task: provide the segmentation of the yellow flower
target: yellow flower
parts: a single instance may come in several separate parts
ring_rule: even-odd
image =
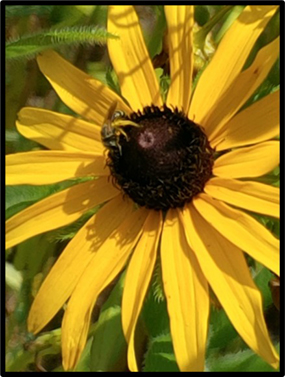
[[[50,149],[16,154],[7,156],[7,184],[49,184],[77,177],[92,176],[97,177],[57,193],[27,208],[7,221],[7,247],[11,247],[31,237],[76,221],[82,214],[100,204],[107,203],[80,230],[64,250],[43,283],[33,303],[28,320],[29,331],[38,332],[45,326],[64,304],[68,301],[62,324],[62,347],[64,368],[69,369],[75,366],[86,343],[92,310],[98,296],[128,263],[122,302],[122,326],[128,345],[128,364],[131,371],[137,370],[134,346],[134,334],[137,321],[150,281],[158,252],[160,252],[163,281],[176,360],[181,371],[203,371],[209,312],[209,285],[213,290],[233,325],[249,347],[275,368],[278,368],[278,356],[270,340],[263,316],[261,295],[251,277],[244,256],[245,252],[275,273],[279,274],[279,241],[258,222],[239,208],[275,217],[279,216],[279,188],[249,180],[269,172],[277,166],[279,161],[279,141],[273,140],[279,133],[279,91],[274,92],[243,110],[239,110],[266,77],[278,56],[279,37],[260,50],[249,68],[242,70],[253,45],[276,10],[277,6],[247,6],[225,35],[210,63],[202,74],[193,94],[191,90],[193,65],[192,33],[193,21],[193,6],[165,6],[168,34],[171,83],[166,101],[167,108],[178,108],[192,121],[203,127],[210,150],[223,153],[216,158],[206,183],[201,191],[181,206],[164,211],[135,206],[130,198],[112,184],[100,135],[101,128],[111,107],[116,103],[118,108],[132,117],[132,113],[142,114],[144,107],[151,106],[162,109],[163,103],[154,70],[145,45],[137,16],[132,6],[110,6],[108,14],[108,30],[121,38],[108,41],[109,55],[120,83],[122,98],[98,81],[83,73],[51,50],[38,56],[39,67],[65,104],[78,114],[79,118],[42,109],[25,108],[20,111],[17,126],[20,133]]]

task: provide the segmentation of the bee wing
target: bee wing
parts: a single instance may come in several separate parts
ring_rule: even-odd
[[[110,107],[108,111],[107,116],[105,122],[107,121],[111,121],[113,114],[114,113],[117,106],[117,101],[115,101]]]

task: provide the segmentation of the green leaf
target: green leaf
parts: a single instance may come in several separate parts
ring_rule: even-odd
[[[229,349],[236,348],[235,340],[241,340],[238,334],[231,323],[223,309],[217,309],[212,306],[211,310],[209,330],[208,340],[207,355],[217,349],[221,352],[224,350]]]
[[[94,61],[96,62],[88,62],[87,65],[87,70],[89,75],[98,80],[106,86],[110,86],[112,90],[116,91],[115,88],[116,84],[115,83],[116,79],[115,75],[116,76],[115,72],[110,74],[110,70],[108,66],[106,72],[106,65],[105,63],[101,61],[100,62]],[[119,86],[118,82],[117,85]]]
[[[240,371],[249,372],[270,372],[275,371],[273,368],[257,355],[250,350],[246,350],[235,353],[231,353],[224,355],[220,355],[213,357],[208,358],[206,363],[208,371],[215,372],[242,372]]]
[[[74,370],[75,371],[91,372],[90,371],[90,356],[91,348],[93,340],[93,337],[89,338],[91,339],[88,339],[87,343],[83,351],[79,361]]]
[[[121,95],[121,91],[120,86],[117,75],[113,69],[108,69],[106,73],[106,82],[107,86],[113,90],[116,93],[120,95]]]
[[[118,371],[116,365],[125,357],[127,346],[121,326],[121,310],[120,306],[113,306],[103,311],[97,324],[96,329],[94,332],[94,338],[91,349],[91,371]],[[124,359],[124,364],[127,364]]]
[[[241,13],[244,8],[244,5],[235,5],[237,6],[233,6],[231,10],[226,16],[220,28],[217,28],[215,35],[215,42],[218,44],[226,33],[233,23],[238,17]]]
[[[263,215],[258,214],[251,212],[248,211],[249,214],[257,220],[268,229],[279,239],[280,237],[280,220],[278,219]]]
[[[12,210],[17,206],[22,205],[23,209],[24,208],[33,203],[51,194],[53,190],[51,186],[38,186],[20,185],[18,186],[6,186],[6,190],[5,211],[9,211],[6,217],[9,218],[13,212],[17,212]]]
[[[198,48],[203,51],[204,49],[205,41],[209,33],[216,25],[220,23],[233,8],[234,7],[230,5],[226,5],[221,7],[219,6],[216,13],[209,19],[207,23],[206,23],[195,33],[194,34],[194,45]],[[214,39],[213,42],[214,44]]]
[[[259,270],[258,270],[254,279],[255,282],[262,294],[263,303],[263,307],[265,308],[271,304],[272,304],[272,298],[269,286],[269,283],[273,275],[269,270],[261,265],[259,265]]]
[[[141,315],[145,326],[146,326],[147,331],[153,339],[154,338],[162,333],[166,333],[170,331],[169,323],[169,319],[168,315],[167,310],[166,300],[162,300],[158,299],[157,292],[157,288],[155,283],[153,282],[144,304]],[[154,281],[157,279],[154,276]]]
[[[127,345],[123,334],[121,322],[121,308],[120,306],[123,288],[124,274],[123,274],[113,290],[110,296],[102,308],[102,310],[98,321],[91,332],[93,339],[90,355],[90,367],[91,371],[122,371],[126,369],[127,361],[126,362]]]
[[[6,218],[7,219],[24,209],[38,201],[46,197],[66,188],[76,184],[76,180],[71,180],[69,181],[65,181],[57,184],[49,185],[36,186],[28,185],[6,186],[5,200],[5,204]]]
[[[163,101],[166,102],[167,95],[170,85],[171,80],[169,76],[167,75],[163,75],[163,70],[162,68],[158,68],[154,70],[156,71],[155,72],[160,84],[160,90]]]
[[[163,38],[166,28],[166,21],[163,8],[161,5],[154,5],[153,7],[156,20],[155,25],[153,29],[149,35],[147,44],[150,56],[152,58],[161,51]]]
[[[179,371],[175,358],[170,334],[169,333],[165,334],[162,334],[152,339],[149,344],[148,350],[145,357],[145,361],[143,371],[146,372],[160,372],[158,371],[167,372],[175,372]]]
[[[54,249],[55,245],[49,243],[47,239],[46,235],[42,234],[31,238],[23,242],[18,245],[14,260],[14,265],[16,269],[23,272],[25,279],[31,279],[38,273],[43,269],[44,264]]]
[[[210,15],[209,11],[208,6],[204,5],[196,5],[194,8],[194,17],[199,26],[203,26],[208,20],[209,22]]]
[[[90,44],[92,45],[97,44],[105,44],[108,38],[119,38],[102,28],[90,26],[77,26],[75,27],[68,27],[59,29],[55,29],[31,35],[25,35],[16,40],[12,40],[6,43],[6,60],[25,58],[32,58],[42,51],[52,48],[69,45]]]

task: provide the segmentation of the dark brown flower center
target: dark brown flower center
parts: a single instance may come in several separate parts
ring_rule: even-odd
[[[160,210],[166,210],[170,208],[182,207],[185,203],[190,202],[194,196],[203,191],[204,185],[212,174],[213,158],[213,151],[201,127],[188,119],[184,114],[176,109],[173,111],[165,106],[161,109],[154,106],[144,108],[143,112],[133,113],[128,117],[122,118],[136,123],[138,127],[131,125],[123,126],[124,135],[122,132],[117,139],[117,146],[109,149],[107,164],[116,183],[136,203],[151,209]]]

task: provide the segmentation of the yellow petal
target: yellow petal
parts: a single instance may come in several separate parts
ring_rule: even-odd
[[[172,6],[164,6],[166,19],[168,27],[169,58],[170,62],[170,72],[171,82],[167,98],[167,107],[176,106],[186,114],[188,114],[190,102],[193,67],[193,37],[192,33],[194,22],[194,6]]]
[[[199,214],[191,204],[188,209],[185,209],[183,218],[186,229],[186,236],[191,247],[194,250],[202,270],[212,288],[215,293],[233,325],[247,344],[251,348],[265,360],[275,368],[277,368],[279,358],[271,342],[266,326],[263,315],[262,299],[261,294],[255,285],[251,277],[242,251],[228,241],[219,233],[212,228]]]
[[[134,344],[135,328],[152,275],[156,259],[158,244],[162,227],[162,216],[161,212],[155,211],[150,211],[143,227],[143,232],[138,244],[129,264],[125,280],[122,302],[122,323],[123,329],[128,345],[128,366],[131,371],[138,371],[135,352]]]
[[[190,107],[189,118],[193,120],[197,123],[203,125],[203,120],[222,94],[231,84],[240,72],[254,44],[276,10],[277,6],[271,6],[256,5],[252,6],[247,6],[227,32],[220,43],[210,63],[201,76],[196,87]]]
[[[280,111],[280,91],[278,90],[268,95],[234,116],[229,122],[225,124],[222,130],[217,137],[216,136],[210,145],[218,151],[262,142],[273,138],[280,134],[280,119],[279,115]]]
[[[129,108],[117,94],[104,85],[99,81],[94,79],[63,59],[60,55],[53,51],[49,50],[40,54],[37,59],[40,69],[64,103],[74,111],[85,119],[93,121],[99,125],[103,124],[110,108],[114,103],[118,103],[117,108],[128,113],[131,112]]]
[[[274,237],[268,230],[257,221],[250,216],[239,210],[234,209],[223,203],[210,197],[205,194],[199,194],[193,201],[194,206],[205,219],[209,223],[220,233],[227,239],[242,250],[248,253],[253,258],[265,266],[278,275],[279,275],[279,240]]]
[[[133,205],[131,201],[125,201],[120,194],[119,196],[109,202],[95,215],[90,218],[87,223],[83,225],[74,238],[68,244],[51,270],[41,286],[32,305],[28,319],[28,325],[29,331],[36,333],[42,329],[53,317],[64,304],[71,294],[85,270],[95,256],[98,249],[109,236],[123,221],[131,212]]]
[[[144,209],[139,209],[126,218],[126,219],[109,237],[98,250],[96,255],[85,270],[74,291],[67,306],[62,325],[62,343],[63,365],[66,370],[74,368],[78,360],[85,345],[89,326],[91,313],[98,296],[113,280],[120,272],[125,265],[135,244],[138,240],[142,231],[142,227],[147,215],[148,211]]]
[[[279,141],[268,141],[250,147],[246,147],[229,152],[221,156],[215,161],[213,169],[213,174],[220,177],[230,178],[253,177],[261,176],[268,173],[274,169],[279,163],[280,152],[279,151]]]
[[[59,150],[101,152],[104,150],[101,140],[100,132],[101,128],[89,122],[66,115],[47,110],[25,107],[18,114],[19,119],[16,123],[17,128],[20,133],[27,138],[33,140],[46,147],[53,150]]]
[[[226,202],[235,206],[243,208],[247,210],[271,216],[279,218],[280,213],[279,200],[280,192],[279,188],[257,182],[244,181],[222,178],[211,178],[204,187],[204,191],[212,197]]]
[[[49,184],[77,177],[96,176],[102,176],[109,175],[110,171],[106,166],[106,160],[102,154],[98,155],[90,153],[59,151],[34,151],[28,152],[6,155],[6,185],[16,185],[23,184],[40,185]]]
[[[119,191],[109,182],[108,177],[100,177],[100,178],[79,184],[50,196],[37,203],[32,205],[9,219],[6,223],[6,248],[9,248],[29,238],[47,231],[52,230],[71,223],[77,220],[84,213],[98,205],[118,195]]]
[[[116,5],[108,7],[108,31],[113,34],[119,36],[119,39],[108,39],[107,44],[110,57],[114,68],[118,76],[123,97],[127,99],[131,107],[134,111],[141,110],[145,106],[149,106],[153,104],[160,107],[162,104],[159,87],[155,74],[143,37],[138,18],[133,6],[120,6]]]
[[[209,308],[209,296],[207,283],[195,256],[186,241],[182,225],[179,222],[179,210],[170,209],[167,214],[162,234],[161,249],[161,258],[163,282],[167,303],[173,345],[177,363],[181,371],[203,371],[208,324]]]
[[[278,37],[275,40],[260,50],[251,66],[246,70],[240,73],[228,88],[220,97],[212,107],[203,120],[201,124],[202,124],[211,142],[217,137],[219,137],[219,133],[222,132],[226,122],[231,119],[241,107],[250,97],[265,79],[276,60],[279,54],[279,47],[280,41]]]

